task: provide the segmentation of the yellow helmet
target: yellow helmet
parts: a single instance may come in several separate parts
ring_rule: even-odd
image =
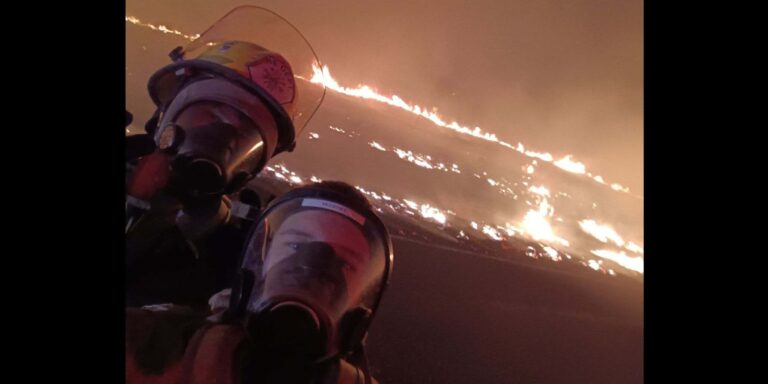
[[[312,47],[298,29],[281,16],[269,10],[255,6],[245,5],[234,8],[213,24],[192,42],[183,47],[179,47],[171,53],[173,63],[161,69],[151,77],[148,86],[151,98],[158,107],[154,120],[158,120],[159,115],[186,85],[207,78],[223,79],[245,90],[256,98],[239,104],[264,104],[274,117],[277,124],[276,140],[265,137],[269,145],[276,147],[273,155],[293,148],[295,142],[322,103],[326,90],[324,84],[311,81],[322,66]],[[235,91],[232,95],[218,94],[219,99],[229,96],[236,98],[249,97]],[[198,94],[195,99],[204,99]]]
[[[177,57],[175,62],[157,71],[150,79],[148,85],[149,94],[155,104],[163,111],[183,88],[196,80],[214,77],[227,79],[257,96],[268,108],[276,121],[279,132],[275,150],[275,154],[292,148],[296,134],[292,119],[298,96],[293,72],[289,63],[280,55],[255,44],[241,41],[227,41],[213,44],[196,58],[188,60]]]

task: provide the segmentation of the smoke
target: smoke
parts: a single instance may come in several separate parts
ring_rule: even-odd
[[[306,35],[322,60],[331,66],[341,82],[353,85],[364,82],[384,92],[397,93],[413,103],[437,107],[446,118],[470,125],[477,125],[511,143],[521,142],[534,149],[559,154],[571,153],[604,176],[642,193],[642,1],[614,2],[601,0],[516,2],[478,1],[469,5],[464,1],[392,1],[384,2],[347,0],[324,2],[272,0],[259,4],[286,17]],[[127,3],[127,11],[195,33],[200,32],[218,17],[240,3],[236,1],[209,2],[204,0],[155,2],[132,0]],[[166,59],[167,48],[154,50],[163,54],[139,65],[148,68]],[[173,38],[156,36],[143,41],[143,45]],[[141,79],[138,71],[134,70],[134,79]]]
[[[436,108],[445,120],[483,129],[514,145],[521,141],[527,149],[551,153],[556,160],[570,153],[594,174],[629,187],[634,195],[643,194],[643,126],[642,1],[621,2],[597,0],[523,2],[407,1],[384,2],[343,0],[331,2],[268,0],[259,4],[289,19],[304,34],[341,84],[352,86],[362,83],[378,89],[382,94],[397,94],[410,103]],[[490,223],[519,223],[534,202],[527,190],[530,185],[543,185],[552,191],[555,210],[551,223],[556,234],[578,243],[587,236],[578,229],[578,220],[589,219],[610,223],[627,240],[642,243],[643,201],[539,161],[531,175],[523,171],[533,160],[501,146],[466,137],[432,125],[412,115],[384,105],[330,95],[304,132],[319,132],[318,140],[299,139],[296,152],[275,158],[305,176],[316,175],[326,179],[338,179],[460,213],[466,219],[482,218]],[[126,65],[127,107],[136,117],[134,125],[141,126],[154,110],[146,92],[146,81],[155,70],[168,63],[168,51],[187,42],[181,38],[126,25]],[[240,1],[175,0],[160,2],[128,0],[126,12],[147,22],[168,25],[190,34],[199,33]],[[422,169],[369,146],[371,140],[461,165],[462,175]],[[517,199],[486,182],[490,178],[514,189]],[[346,135],[327,129],[331,125],[345,129]]]

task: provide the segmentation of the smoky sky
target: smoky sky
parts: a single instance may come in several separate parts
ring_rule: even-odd
[[[426,107],[436,107],[444,119],[472,127],[477,126],[514,145],[519,142],[534,150],[550,152],[556,157],[571,153],[594,174],[629,187],[634,193],[643,194],[643,1],[574,0],[548,1],[302,1],[272,0],[248,3],[271,9],[292,22],[306,37],[340,84],[348,86],[367,84],[384,94],[397,94],[408,102]],[[163,24],[190,34],[199,33],[242,1],[179,0],[165,1],[127,0],[126,14],[153,24]],[[158,35],[145,43],[148,50],[158,50],[157,59],[136,61],[127,57],[127,94],[129,106],[141,104],[147,109],[146,78],[160,65],[167,63],[167,51],[159,48],[186,43],[183,39]],[[127,24],[128,44],[132,44],[130,29],[138,27]]]

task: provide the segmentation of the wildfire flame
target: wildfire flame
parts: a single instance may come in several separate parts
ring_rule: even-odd
[[[553,163],[560,168],[569,172],[578,174],[582,174],[586,173],[586,168],[583,163],[577,162],[571,160],[571,155],[568,155],[563,158]]]
[[[550,192],[546,187],[542,186],[541,187],[531,186],[528,190],[533,193],[541,196],[548,197],[550,196]]]
[[[430,219],[437,222],[443,226],[446,222],[446,216],[442,211],[437,208],[433,207],[428,204],[418,204],[415,202],[407,199],[403,199],[405,205],[418,212],[422,217],[426,219]]]
[[[421,156],[415,155],[410,151],[406,151],[401,149],[396,148],[394,151],[400,159],[404,159],[423,168],[430,169],[434,169],[430,162]]]
[[[385,151],[387,150],[378,143],[374,141],[370,141],[372,142],[369,142],[369,145],[374,148],[381,151]]]
[[[339,85],[331,76],[327,66],[321,68],[314,66],[311,82],[324,84],[330,90],[350,96],[377,101],[402,109],[426,119],[438,126],[450,129],[459,133],[495,143],[516,151],[526,156],[548,162],[565,171],[576,174],[584,174],[596,182],[607,186],[616,191],[629,193],[629,189],[617,183],[608,185],[601,176],[594,176],[586,170],[586,166],[567,155],[556,161],[550,153],[527,150],[521,142],[515,147],[498,139],[495,134],[482,131],[479,127],[470,128],[462,126],[456,122],[447,123],[436,113],[433,107],[431,111],[417,105],[408,104],[396,95],[384,96],[367,86],[363,85],[353,88],[347,88]],[[500,229],[510,236],[521,233],[537,241],[559,244],[568,247],[569,242],[554,233],[549,222],[554,213],[554,209],[547,199],[551,192],[543,186],[531,186],[527,189],[539,198],[538,208],[528,211],[518,229],[507,222],[504,227],[484,224],[481,231],[494,240],[501,240],[505,238]],[[444,211],[425,203],[418,203],[405,199],[398,199],[357,186],[357,189],[394,210],[421,217],[443,225],[448,221]],[[609,227],[598,224],[592,220],[583,220],[579,223],[583,230],[605,243],[609,240],[631,252],[643,254],[643,247],[632,242],[626,242],[614,231]],[[408,161],[420,167],[460,173],[458,165],[454,163],[450,168],[443,163],[433,162],[432,157],[393,147],[392,152],[400,158]],[[612,260],[627,268],[642,273],[643,257],[629,257],[623,251],[619,253],[606,250],[594,250],[590,252],[603,258]],[[197,39],[200,35],[187,35],[162,25],[158,26],[142,22],[133,16],[126,16],[126,22],[164,33],[176,35],[191,40]],[[306,181],[281,165],[264,168],[276,178],[294,184],[302,184]],[[487,182],[494,187],[498,187],[502,193],[517,196],[506,184],[488,177]],[[554,260],[562,259],[554,248],[545,247],[544,252]],[[368,145],[377,150],[387,152],[387,148],[372,140]],[[529,175],[534,173],[537,160],[523,169]],[[601,262],[590,260],[589,267],[599,270]],[[474,230],[481,230],[477,222],[471,220],[470,225]],[[341,128],[330,126],[331,130],[346,134],[347,132]],[[309,140],[318,139],[318,133],[310,132]],[[308,179],[314,182],[321,182],[320,178],[313,175]],[[528,186],[528,182],[522,181],[523,185]],[[350,137],[359,133],[351,132]],[[474,174],[478,179],[482,179],[478,174]],[[460,236],[467,236],[461,231]],[[564,254],[570,259],[570,255]]]
[[[537,210],[529,210],[524,218],[522,223],[523,231],[536,241],[556,242],[562,245],[567,246],[571,245],[568,241],[555,235],[547,218],[553,216],[554,210],[549,204],[546,198],[543,198]]]
[[[597,256],[601,257],[605,259],[611,260],[622,266],[626,268],[640,273],[644,273],[644,261],[642,257],[631,257],[626,255],[623,251],[619,253],[608,250],[592,250],[591,253]]]
[[[482,231],[484,233],[494,240],[499,241],[503,240],[504,238],[497,229],[493,228],[488,225],[484,225]]]
[[[544,161],[553,162],[553,156],[548,153],[540,153],[532,151],[526,151],[520,142],[515,148],[509,143],[499,140],[496,134],[485,132],[478,126],[471,129],[456,122],[447,123],[435,112],[436,108],[429,109],[416,105],[410,105],[397,95],[383,96],[370,87],[362,84],[356,88],[349,88],[341,86],[331,75],[328,66],[319,67],[313,62],[313,75],[309,82],[324,85],[327,89],[350,96],[377,101],[402,109],[429,120],[438,126],[450,129],[456,132],[498,144],[510,149],[516,150],[530,157],[538,158]],[[135,25],[152,29],[163,33],[176,35],[189,40],[196,40],[200,34],[189,35],[162,25],[156,26],[152,24],[141,22],[138,18],[131,16],[125,16],[125,20]],[[582,174],[586,173],[586,168],[583,163],[573,161],[570,154],[553,163],[560,168],[571,173]],[[610,187],[616,191],[630,193],[629,189],[614,182]],[[593,179],[601,184],[606,184],[594,178]],[[641,199],[642,196],[631,195]]]
[[[644,249],[640,246],[630,241],[626,247],[625,248],[631,251],[639,254],[643,254],[644,253]]]
[[[615,183],[613,183],[612,185],[611,183],[611,188],[616,191],[620,191],[622,192],[629,193],[629,189],[619,184]]]
[[[420,167],[432,170],[438,170],[460,174],[461,172],[458,165],[454,163],[450,167],[441,162],[435,162],[430,155],[426,155],[415,153],[409,150],[405,150],[394,147],[391,151],[400,158]],[[368,146],[383,152],[388,152],[387,148],[375,141],[370,141]]]
[[[193,40],[197,39],[200,35],[198,34],[192,35],[188,35],[176,30],[170,29],[163,25],[156,26],[152,24],[142,22],[138,19],[132,16],[126,16],[125,19],[126,21],[138,26],[146,27],[163,33],[177,35],[189,40]]]
[[[626,242],[610,225],[600,224],[593,220],[582,220],[578,224],[584,232],[591,235],[596,239],[604,243],[611,242],[617,246],[622,247],[634,253],[643,254],[643,248],[640,246],[632,242]]]
[[[503,227],[499,227],[506,231],[509,236],[514,236],[515,232],[526,233],[536,241],[556,242],[569,247],[567,240],[555,236],[546,218],[553,215],[554,211],[548,203],[546,198],[542,198],[539,209],[528,212],[522,224],[523,228],[518,228],[508,223]],[[421,204],[409,199],[396,199],[385,194],[367,190],[359,186],[355,187],[366,195],[380,202],[394,202],[396,205],[388,205],[396,211],[398,206],[412,209],[418,213],[421,217],[443,225],[448,221],[444,211],[425,203]],[[623,251],[619,253],[607,250],[592,250],[591,253],[605,259],[611,260],[628,269],[643,273],[643,257],[629,257]],[[304,183],[303,179],[281,164],[273,166],[268,166],[264,168],[278,179],[300,184]],[[471,220],[470,225],[473,229],[480,230],[493,240],[500,241],[506,239],[499,230],[487,224],[483,225],[481,230],[477,222]],[[557,250],[545,245],[544,251],[548,257],[555,261],[561,261],[562,258]],[[589,260],[587,266],[596,270],[602,270],[601,261]],[[628,247],[642,252],[642,248],[630,242]],[[309,178],[312,182],[321,182],[320,178],[313,175]],[[462,230],[458,237],[468,237]],[[566,258],[571,259],[571,256],[565,253]],[[606,235],[606,240],[612,236]],[[413,215],[412,211],[405,211]]]
[[[619,247],[623,247],[625,245],[625,241],[621,237],[614,229],[606,225],[601,225],[593,220],[583,220],[578,223],[582,230],[586,233],[591,235],[598,240],[606,244],[610,240]]]
[[[513,236],[517,233],[523,231],[518,228],[508,223],[505,223],[505,227],[504,228],[509,236]]]
[[[399,96],[393,95],[389,97],[381,95],[371,88],[365,85],[358,86],[357,88],[349,88],[341,86],[331,75],[327,65],[320,68],[317,66],[313,66],[313,76],[310,80],[311,83],[322,84],[328,89],[350,96],[378,101],[407,111],[427,119],[439,126],[451,129],[460,133],[501,144],[496,135],[484,132],[478,127],[471,129],[461,126],[457,122],[447,123],[441,119],[439,115],[417,105],[411,105],[402,100]],[[505,146],[512,147],[507,142]]]
[[[329,90],[349,96],[381,102],[404,110],[428,120],[440,127],[447,128],[459,133],[495,143],[517,151],[527,156],[540,159],[547,162],[553,162],[558,167],[568,172],[579,174],[586,174],[586,166],[582,163],[572,160],[572,155],[567,155],[556,162],[550,153],[541,153],[533,151],[526,151],[524,146],[520,142],[515,148],[509,143],[499,140],[496,134],[485,132],[479,127],[470,128],[462,125],[455,121],[448,123],[439,115],[435,112],[436,108],[429,109],[416,105],[409,104],[397,95],[387,96],[382,95],[372,88],[366,85],[360,85],[355,88],[341,86],[331,75],[327,64],[322,67],[313,64],[313,75],[309,82],[323,85]],[[629,189],[613,183],[612,188],[617,191],[629,193]]]
[[[427,219],[432,219],[437,222],[441,224],[445,224],[446,220],[446,216],[438,208],[432,207],[428,204],[422,204],[419,211],[422,216]]]
[[[561,256],[558,253],[556,249],[547,246],[543,248],[547,255],[554,261],[558,261],[562,260]]]

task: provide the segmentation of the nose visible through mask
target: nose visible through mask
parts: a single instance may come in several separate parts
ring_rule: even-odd
[[[261,137],[257,130],[253,129],[246,133],[242,132],[234,126],[224,122],[218,121],[207,124],[185,128],[178,125],[165,128],[179,131],[172,139],[176,141],[170,148],[175,152],[172,165],[171,186],[180,199],[196,199],[207,196],[222,195],[237,187],[232,183],[241,183],[248,180],[253,162],[261,160],[262,154],[259,148],[263,148]]]
[[[329,348],[328,343],[335,338],[335,329],[343,314],[348,296],[346,282],[342,270],[344,264],[328,244],[321,242],[311,242],[298,245],[294,254],[281,260],[266,272],[262,293],[249,304],[251,314],[248,321],[248,330],[253,337],[266,343],[276,350],[290,351],[311,355],[321,354]]]

